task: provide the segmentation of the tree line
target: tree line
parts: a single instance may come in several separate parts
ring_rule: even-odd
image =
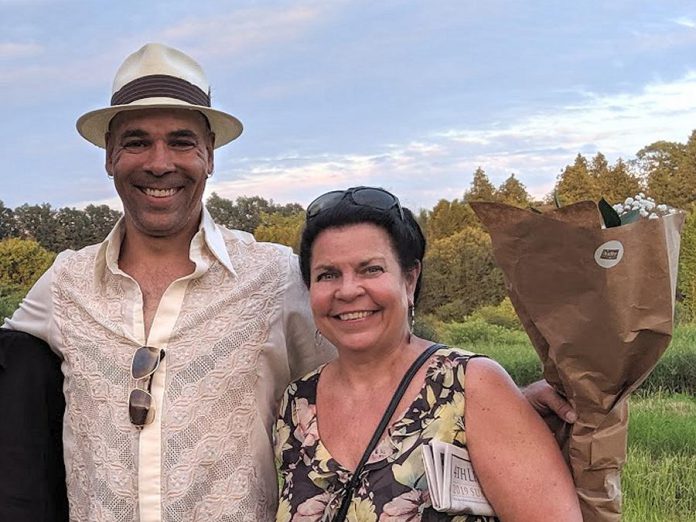
[[[600,151],[590,158],[579,154],[559,172],[553,191],[540,200],[532,198],[523,184],[512,174],[496,188],[480,166],[474,173],[471,184],[457,200],[442,199],[431,209],[420,210],[418,217],[428,240],[423,290],[418,313],[442,321],[460,321],[481,307],[498,305],[505,296],[502,274],[494,264],[489,238],[467,203],[474,201],[498,201],[522,207],[542,207],[554,204],[567,204],[586,199],[597,201],[603,197],[612,204],[643,191],[658,201],[687,211],[687,222],[683,234],[679,281],[680,313],[685,320],[696,321],[696,218],[692,218],[696,200],[696,130],[685,143],[659,141],[642,148],[632,160],[617,159],[612,165]],[[76,249],[102,241],[120,217],[121,213],[106,206],[89,205],[83,210],[68,208],[53,209],[49,204],[26,205],[9,210],[0,200],[0,313],[11,311],[38,276],[50,265],[56,253],[66,249]],[[251,232],[260,240],[286,244],[297,250],[304,218],[304,208],[296,203],[279,205],[258,196],[243,196],[230,200],[213,193],[205,203],[215,221],[227,227]]]

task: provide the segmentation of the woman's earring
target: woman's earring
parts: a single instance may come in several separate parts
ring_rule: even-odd
[[[415,305],[409,302],[408,309],[409,331],[409,341],[410,343],[410,338],[413,333],[415,326]]]
[[[318,348],[323,344],[323,340],[324,338],[320,331],[317,329],[315,329],[314,338],[315,347]]]

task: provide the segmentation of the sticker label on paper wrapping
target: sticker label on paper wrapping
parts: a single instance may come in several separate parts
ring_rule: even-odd
[[[594,259],[599,266],[606,269],[616,266],[622,259],[624,252],[624,248],[621,242],[615,240],[611,240],[599,246],[594,253]]]

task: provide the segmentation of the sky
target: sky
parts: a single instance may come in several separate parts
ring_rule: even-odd
[[[206,190],[227,198],[258,195],[278,203],[307,203],[325,191],[362,184],[387,187],[413,210],[432,208],[440,199],[461,198],[479,165],[497,187],[513,173],[534,197],[550,193],[560,171],[580,153],[589,157],[600,151],[611,161],[632,159],[641,148],[659,140],[685,142],[696,127],[696,1],[613,1],[415,0],[220,0],[148,2],[129,0],[0,0],[0,198],[7,207],[40,203],[81,208],[90,203],[120,207],[112,182],[105,176],[103,151],[79,137],[74,123],[82,113],[108,105],[114,74],[125,57],[148,42],[160,42],[181,49],[201,63],[212,85],[213,106],[237,116],[245,126],[240,138],[215,152],[215,172]]]

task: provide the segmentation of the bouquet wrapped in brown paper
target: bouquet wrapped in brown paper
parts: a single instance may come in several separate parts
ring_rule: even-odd
[[[490,233],[495,260],[504,273],[507,289],[515,309],[543,364],[544,378],[569,400],[579,416],[573,426],[567,426],[562,446],[574,478],[585,522],[621,520],[620,471],[625,460],[628,414],[627,398],[648,376],[667,347],[672,335],[680,234],[685,216],[679,212],[654,219],[638,219],[629,225],[604,227],[597,203],[585,201],[543,214],[498,203],[471,203],[472,207]]]

